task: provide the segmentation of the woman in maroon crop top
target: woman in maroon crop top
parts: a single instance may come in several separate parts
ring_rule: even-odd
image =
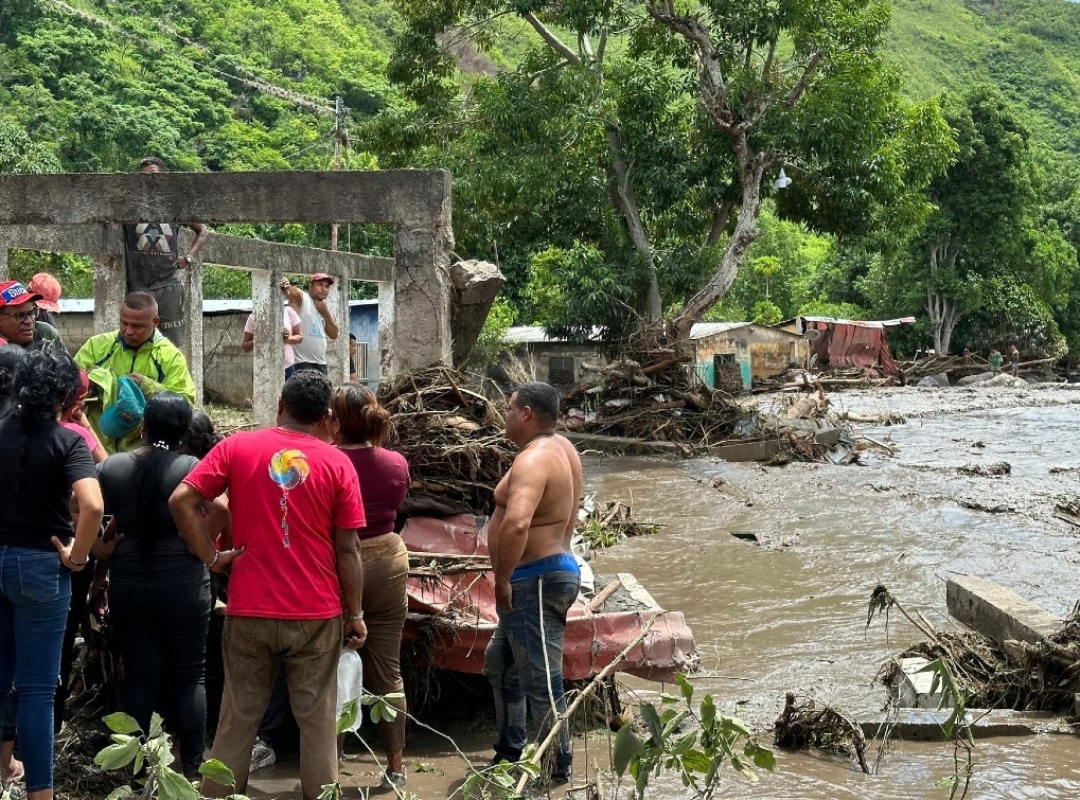
[[[366,691],[376,695],[404,692],[400,669],[400,646],[407,609],[406,582],[408,570],[408,552],[400,536],[394,531],[397,513],[410,484],[408,463],[401,454],[381,447],[388,431],[390,415],[367,388],[356,384],[347,384],[336,389],[331,400],[330,432],[338,446],[352,462],[358,473],[367,526],[359,531],[363,576],[362,605],[368,632],[367,642],[359,651],[363,664],[363,684]],[[399,712],[393,721],[382,720],[376,725],[386,754],[387,763],[382,782],[384,787],[401,787],[406,779],[403,763],[405,704],[403,699],[396,702]]]

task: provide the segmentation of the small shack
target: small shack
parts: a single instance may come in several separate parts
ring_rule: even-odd
[[[773,328],[746,322],[723,322],[719,323],[696,323],[691,330],[690,339],[694,349],[694,367],[699,377],[707,386],[733,392],[750,387],[752,380],[769,378],[783,371],[793,364],[804,364],[808,355],[807,344],[803,337]],[[575,344],[549,336],[542,326],[516,326],[508,329],[504,338],[511,356],[516,357],[524,371],[535,379],[557,386],[571,386],[589,376],[583,374],[582,364],[603,365],[606,361],[597,343]]]
[[[543,326],[514,326],[507,329],[504,339],[508,351],[501,361],[504,369],[512,366],[507,362],[516,359],[532,379],[545,382],[557,387],[570,387],[586,377],[582,369],[582,364],[601,365],[606,362],[597,343],[576,344],[549,336]]]
[[[754,379],[769,379],[793,365],[804,366],[808,353],[807,342],[803,336],[776,328],[747,322],[707,322],[694,324],[689,335],[694,346],[696,368],[699,376],[706,385],[730,391],[749,389]]]
[[[892,327],[915,323],[915,317],[908,317],[876,321],[859,321],[820,317],[800,316],[777,324],[775,328],[804,336],[808,340],[812,364],[818,368],[840,368],[851,366],[861,368],[871,376],[896,375],[901,371],[892,356],[887,343],[887,330]]]

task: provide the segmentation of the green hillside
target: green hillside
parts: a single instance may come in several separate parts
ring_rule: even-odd
[[[1055,150],[1075,154],[1080,151],[1080,4],[1057,0],[993,0],[962,3],[957,0],[893,0],[894,15],[889,47],[891,60],[904,71],[906,89],[913,98],[924,98],[944,90],[958,92],[976,82],[994,83],[1017,107],[1028,112],[1025,122],[1037,139]]]
[[[162,0],[9,0],[0,6],[0,120],[24,130],[34,142],[55,154],[62,169],[80,171],[128,169],[143,153],[156,152],[180,168],[241,169],[315,168],[329,163],[333,97],[341,95],[354,120],[363,120],[396,103],[396,93],[384,75],[398,18],[392,0],[183,0],[169,3]],[[1056,150],[1071,153],[1080,151],[1080,5],[1058,0],[975,0],[964,6],[959,0],[893,0],[894,16],[889,46],[891,60],[904,71],[908,95],[919,99],[983,81],[995,83],[1030,117],[1026,120],[1038,139]],[[528,32],[507,24],[502,46],[493,50],[496,61],[520,57]],[[474,69],[490,67],[488,59],[466,59]]]

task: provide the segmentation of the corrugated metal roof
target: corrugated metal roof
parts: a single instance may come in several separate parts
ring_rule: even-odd
[[[690,334],[690,339],[698,339],[741,328],[751,325],[753,323],[747,322],[706,322],[702,323],[697,323],[692,326]]]
[[[821,322],[850,325],[860,327],[877,328],[897,326],[904,324],[912,324],[916,322],[916,318],[912,316],[887,320],[867,321],[862,321],[850,320],[826,317],[804,316],[802,320],[813,322]]]
[[[535,343],[555,341],[563,341],[559,339],[548,338],[544,326],[513,326],[508,328],[504,336],[504,341],[511,343]]]

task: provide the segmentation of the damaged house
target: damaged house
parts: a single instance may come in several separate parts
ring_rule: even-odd
[[[805,337],[809,344],[811,368],[818,370],[829,368],[857,367],[862,369],[869,375],[879,377],[887,375],[896,376],[900,370],[889,349],[887,341],[887,332],[890,328],[915,322],[914,316],[880,321],[858,321],[819,317],[800,316],[777,324],[775,328]]]

